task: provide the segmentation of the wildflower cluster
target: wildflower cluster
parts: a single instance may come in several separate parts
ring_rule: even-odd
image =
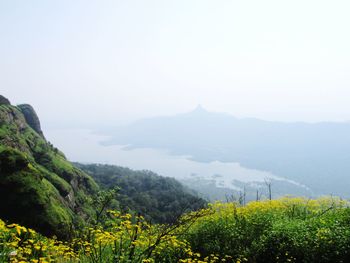
[[[279,199],[251,202],[244,206],[234,203],[214,203],[209,208],[214,212],[209,215],[201,218],[188,230],[185,237],[194,251],[198,251],[203,257],[207,257],[214,253],[225,262],[345,262],[350,255],[350,213],[349,202],[338,198],[326,197],[313,200],[304,198],[296,198],[287,197]],[[232,258],[227,261],[228,254]]]
[[[80,238],[73,241],[73,246],[79,254],[79,258],[85,262],[150,262],[176,262],[183,258],[192,258],[193,254],[187,241],[178,239],[181,224],[177,227],[161,225],[149,225],[142,216],[133,217],[129,214],[121,214],[116,211],[108,211],[110,218],[104,227],[98,226],[92,228],[88,228]]]
[[[55,239],[49,239],[44,237],[31,229],[15,224],[6,225],[4,221],[0,220],[0,262],[17,262],[22,263],[26,262],[41,263],[51,262],[55,259],[59,258],[63,261],[71,260],[76,258],[76,255],[70,247],[62,242]]]
[[[7,224],[0,220],[0,262],[31,262],[35,263],[54,262],[62,263],[67,262],[99,263],[106,262],[131,263],[156,263],[160,262],[175,263],[217,263],[221,262],[232,263],[257,262],[346,262],[350,255],[350,210],[348,202],[333,198],[323,198],[315,200],[311,200],[300,198],[284,198],[277,200],[253,202],[243,206],[233,203],[213,203],[209,208],[187,214],[179,218],[173,224],[165,225],[151,225],[141,216],[134,216],[114,211],[109,211],[107,218],[103,225],[96,225],[79,232],[76,238],[67,243],[44,237],[33,230],[16,224]]]

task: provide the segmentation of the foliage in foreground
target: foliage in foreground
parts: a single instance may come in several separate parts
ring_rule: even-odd
[[[322,198],[315,200],[311,200],[300,198],[283,198],[277,200],[249,203],[245,206],[239,207],[233,203],[219,203],[212,205],[213,214],[201,218],[187,231],[186,240],[190,243],[192,250],[198,252],[204,257],[214,253],[220,258],[230,256],[237,261],[258,262],[347,262],[350,257],[350,210],[348,202],[333,198]]]
[[[141,216],[135,217],[111,211],[109,218],[102,226],[86,229],[79,234],[79,238],[74,239],[68,243],[63,243],[53,239],[46,238],[29,229],[15,224],[7,225],[0,220],[0,262],[152,262],[309,262],[346,262],[350,255],[350,211],[348,202],[332,198],[325,198],[314,200],[310,200],[299,198],[284,198],[278,200],[254,202],[242,207],[232,203],[217,203],[212,205],[207,209],[187,214],[171,225],[150,225]]]
[[[208,213],[208,210],[201,210],[201,211],[189,213],[181,218],[175,223],[171,225],[149,225],[141,215],[134,218],[129,214],[122,215],[118,212],[113,211],[109,211],[110,219],[104,223],[105,227],[97,226],[93,228],[88,228],[81,232],[79,238],[75,238],[68,243],[59,241],[55,238],[46,238],[31,229],[15,224],[6,225],[3,221],[0,220],[0,262],[34,262],[38,263],[55,262],[97,262],[101,263],[108,262],[119,262],[123,263],[132,262],[203,262],[198,259],[200,255],[192,252],[187,241],[178,237],[197,219]]]

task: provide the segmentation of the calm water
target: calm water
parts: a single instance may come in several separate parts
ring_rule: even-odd
[[[72,161],[87,163],[99,163],[119,165],[139,170],[151,170],[161,175],[181,179],[191,178],[195,175],[204,179],[215,180],[218,187],[224,187],[233,189],[237,189],[233,182],[235,180],[246,183],[251,182],[263,182],[268,178],[276,180],[285,181],[296,185],[297,183],[276,176],[268,172],[244,168],[238,163],[225,163],[217,161],[209,163],[201,163],[189,159],[190,156],[173,156],[164,151],[152,149],[140,149],[126,150],[124,146],[119,145],[113,146],[105,146],[99,143],[105,140],[109,137],[94,134],[88,130],[76,129],[57,129],[55,130],[47,130],[46,135],[47,139],[66,154],[67,158]]]

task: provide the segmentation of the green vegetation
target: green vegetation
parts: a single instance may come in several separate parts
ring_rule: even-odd
[[[150,222],[161,223],[170,223],[177,219],[182,213],[199,209],[204,207],[206,203],[203,199],[196,197],[192,191],[183,187],[177,180],[170,178],[162,177],[150,171],[135,171],[130,169],[112,165],[90,164],[83,164],[75,163],[75,165],[93,177],[97,183],[105,189],[115,188],[119,189],[117,197],[121,211],[129,213],[138,212]]]
[[[233,203],[222,204],[218,203],[211,207],[213,214],[200,219],[191,227],[186,236],[186,240],[190,243],[193,250],[200,253],[204,257],[214,254],[221,259],[229,256],[237,261],[258,262],[347,262],[350,255],[350,210],[348,202],[333,198],[323,198],[316,200],[311,200],[300,198],[285,198],[277,200],[258,202],[251,202],[246,206],[240,207]]]
[[[349,262],[350,254],[350,202],[331,197],[314,200],[299,198],[287,198],[252,202],[242,205],[246,202],[214,203],[205,208],[205,201],[197,197],[174,179],[165,178],[148,171],[136,171],[116,166],[92,164],[87,165],[70,163],[60,151],[48,142],[29,125],[19,108],[0,102],[0,219],[0,262],[31,262],[35,263],[58,262],[84,262],[88,263],[117,262],[123,263],[228,262],[250,262],[254,263],[277,262]],[[53,235],[58,236],[52,238],[44,237]]]
[[[0,184],[0,216],[4,219],[19,223],[36,229],[46,235],[55,235],[65,239],[70,238],[71,230],[77,226],[76,222],[81,222],[93,213],[93,207],[86,200],[91,199],[90,195],[96,194],[98,190],[96,183],[87,175],[69,163],[61,153],[29,126],[19,108],[9,105],[0,105],[0,173],[1,177]]]
[[[347,262],[350,255],[350,210],[348,202],[333,198],[324,198],[316,200],[310,200],[299,198],[284,198],[279,200],[251,202],[245,206],[241,206],[235,203],[216,203],[205,209],[195,212],[187,213],[171,224],[160,224],[152,225],[148,223],[141,217],[113,211],[108,212],[103,225],[87,228],[80,232],[78,237],[67,243],[45,238],[31,230],[18,225],[7,225],[0,219],[0,262],[57,262],[84,262],[88,263],[117,262],[127,263],[156,262],[172,263],[179,262],[213,262],[252,262],[256,263],[267,262]]]
[[[17,106],[20,110],[24,116],[26,121],[31,128],[38,134],[44,137],[41,128],[40,122],[38,117],[35,111],[31,105],[27,104],[22,104]]]
[[[75,230],[79,230],[88,225],[98,225],[105,219],[105,209],[110,208],[120,209],[125,212],[142,215],[150,222],[171,222],[175,220],[184,212],[204,207],[205,201],[196,197],[175,180],[158,176],[150,172],[137,172],[121,167],[97,165],[77,165],[93,175],[104,191],[100,187],[91,176],[69,162],[61,152],[46,140],[40,129],[40,123],[33,108],[27,104],[17,107],[4,103],[0,104],[0,218],[32,228],[47,236],[55,235],[66,240],[73,238],[76,234]],[[102,205],[104,209],[100,210],[100,200],[109,195],[111,199]],[[117,186],[119,190],[117,196],[108,194]]]

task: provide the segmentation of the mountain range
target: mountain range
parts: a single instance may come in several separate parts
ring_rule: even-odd
[[[199,105],[195,110],[182,114],[144,119],[140,120],[128,125],[111,128],[99,131],[112,137],[103,143],[107,145],[126,145],[127,149],[142,148],[164,149],[174,155],[185,155],[198,162],[235,162],[245,167],[270,172],[275,175],[289,179],[305,185],[311,189],[315,195],[330,194],[339,195],[345,197],[350,197],[348,189],[350,182],[350,122],[325,122],[315,123],[293,122],[294,123],[268,121],[251,118],[237,118],[231,115],[224,113],[209,112]]]

